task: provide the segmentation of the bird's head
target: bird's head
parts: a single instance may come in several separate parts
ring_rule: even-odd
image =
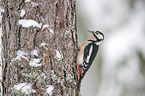
[[[87,30],[99,41],[103,41],[104,39],[104,34],[102,32],[98,31],[93,31]]]

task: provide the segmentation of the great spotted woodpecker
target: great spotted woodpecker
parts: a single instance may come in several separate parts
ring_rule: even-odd
[[[81,81],[86,73],[90,67],[94,59],[95,58],[99,48],[100,43],[104,40],[104,36],[103,33],[102,33],[99,31],[91,31],[87,30],[94,36],[92,38],[86,41],[81,45],[80,50],[78,53],[77,60],[77,65],[79,73],[79,75],[78,85],[77,85],[79,89],[80,87]]]

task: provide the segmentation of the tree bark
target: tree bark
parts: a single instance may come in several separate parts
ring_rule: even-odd
[[[53,96],[79,96],[80,94],[76,87],[78,75],[76,63],[77,47],[76,19],[76,9],[75,0],[16,0],[2,0],[2,4],[5,11],[2,15],[3,15],[2,22],[2,29],[3,33],[2,40],[3,45],[2,68],[2,95],[20,96],[24,95],[41,96],[46,96],[51,95],[48,91],[52,91]],[[32,20],[37,22],[37,24],[28,27],[29,24],[24,25],[19,22],[21,20]],[[24,84],[20,89],[16,86],[20,84]],[[22,89],[27,86],[28,88],[24,89],[29,91],[27,92]],[[21,11],[24,10],[24,12]]]

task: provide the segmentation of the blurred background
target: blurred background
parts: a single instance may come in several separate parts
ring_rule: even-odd
[[[85,76],[82,82],[81,90],[82,96],[145,96],[145,0],[76,0],[77,4],[77,13],[78,33],[79,45],[80,45],[86,40],[92,36],[86,31],[89,30],[98,30],[104,33],[105,37],[105,38],[101,45],[100,46],[99,52],[93,64]]]

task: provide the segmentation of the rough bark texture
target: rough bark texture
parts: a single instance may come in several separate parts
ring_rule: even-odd
[[[28,95],[38,96],[49,95],[46,91],[49,85],[54,86],[53,96],[79,96],[79,92],[76,88],[77,77],[76,64],[75,65],[77,50],[76,21],[76,15],[75,0],[31,0],[30,2],[26,2],[26,0],[2,0],[2,4],[5,11],[3,14],[2,23],[3,38],[2,36],[3,47],[2,66],[3,71],[2,78],[3,95],[7,95],[18,96],[26,95],[26,92],[22,92],[21,90],[16,90],[15,86],[21,83],[25,83],[30,84],[33,90]],[[41,28],[33,26],[29,27],[25,27],[17,23],[20,19],[33,20],[37,22],[42,25]],[[24,16],[20,16],[21,11],[22,9],[26,10]],[[41,66],[30,66],[30,62],[34,61],[35,65],[39,65]],[[46,24],[50,25],[46,28],[42,28]],[[24,55],[20,56],[19,52]],[[42,62],[42,67],[41,64]]]

